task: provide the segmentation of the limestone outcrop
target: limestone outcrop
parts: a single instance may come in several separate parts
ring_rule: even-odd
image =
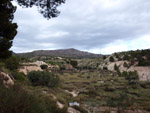
[[[0,71],[0,78],[3,82],[3,84],[7,87],[12,86],[10,85],[14,85],[14,81],[12,79],[9,75],[5,73]]]

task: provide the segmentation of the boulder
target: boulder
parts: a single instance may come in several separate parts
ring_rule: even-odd
[[[14,82],[9,75],[5,73],[0,71],[0,78],[3,82],[3,84],[7,87],[14,85]]]

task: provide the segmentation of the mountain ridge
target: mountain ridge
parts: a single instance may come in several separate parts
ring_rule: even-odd
[[[36,50],[31,52],[21,53],[17,53],[18,56],[27,57],[41,56],[45,56],[58,57],[63,57],[78,58],[98,58],[104,56],[101,54],[96,54],[84,51],[82,51],[72,48],[68,48],[70,49],[65,49],[51,50]]]

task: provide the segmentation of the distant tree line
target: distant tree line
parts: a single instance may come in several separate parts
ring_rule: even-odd
[[[128,66],[126,62],[124,65],[126,67],[128,67],[136,63],[137,61],[137,66],[150,66],[150,49],[145,49],[147,50],[141,50],[131,51],[125,52],[115,53],[113,57],[112,55],[109,59],[110,62],[114,62],[115,61],[114,58],[115,56],[118,60],[119,61],[124,61],[125,60],[130,62],[130,63]]]

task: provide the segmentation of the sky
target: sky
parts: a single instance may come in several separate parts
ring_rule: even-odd
[[[63,49],[74,48],[79,50],[86,51],[99,54],[110,54],[116,52],[141,49],[146,49],[150,48],[150,0],[66,0],[66,3],[58,7],[58,10],[62,12],[60,14],[58,17],[48,20],[44,18],[42,14],[39,13],[36,7],[30,8],[22,8],[17,5],[17,10],[15,14],[14,22],[18,23],[18,33],[14,40],[12,50],[17,53],[26,52],[30,52],[34,50],[50,50]]]

